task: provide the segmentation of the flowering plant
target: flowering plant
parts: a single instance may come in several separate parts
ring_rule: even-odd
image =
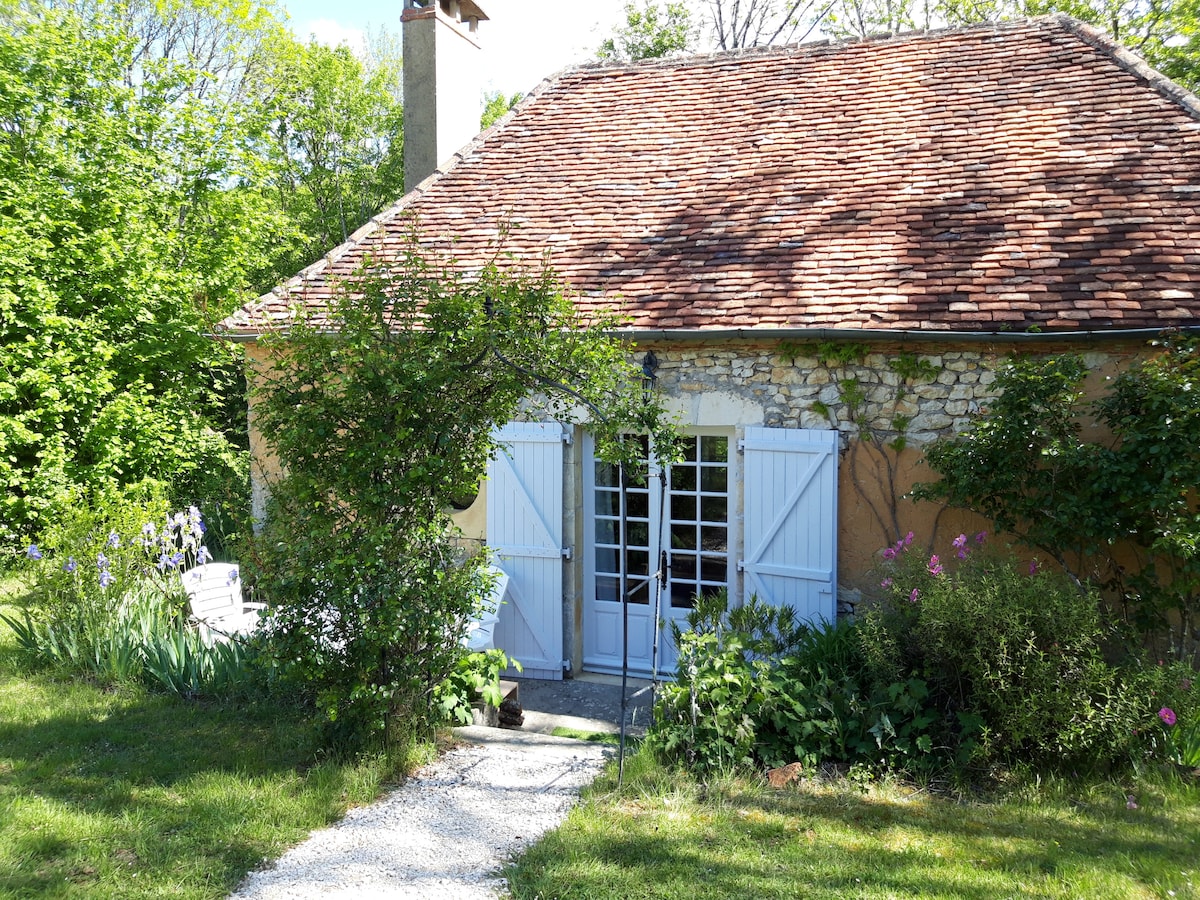
[[[212,560],[204,541],[206,527],[199,509],[195,507],[172,513],[154,489],[143,488],[103,497],[90,506],[81,504],[65,507],[45,533],[43,542],[29,545],[23,553],[34,577],[34,591],[48,622],[72,621],[91,628],[113,616],[126,592],[151,587],[176,607],[183,602],[178,575],[179,571]]]
[[[955,730],[949,739],[960,761],[984,764],[1022,760],[1055,765],[1100,765],[1128,753],[1128,728],[1145,705],[1127,705],[1118,673],[1104,661],[1099,648],[1105,635],[1097,596],[1084,593],[1056,571],[1025,567],[988,550],[986,532],[957,534],[941,554],[922,549],[908,537],[882,550],[878,572],[883,601],[865,612],[860,625],[867,665],[877,681],[897,682],[916,677],[930,686],[929,702]],[[1161,724],[1175,713],[1159,702]]]
[[[913,604],[918,603],[930,580],[947,574],[946,562],[936,554],[926,555],[913,547],[914,533],[910,530],[905,537],[880,550],[879,584],[889,598]],[[955,558],[960,561],[966,560],[973,550],[982,547],[988,534],[982,530],[976,534],[973,540],[964,533],[958,535],[952,542]]]

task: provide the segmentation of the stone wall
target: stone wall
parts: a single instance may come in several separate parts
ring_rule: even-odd
[[[859,359],[845,363],[819,359],[812,347],[796,353],[790,348],[750,345],[713,347],[697,345],[662,344],[652,347],[659,361],[658,386],[669,396],[687,403],[687,398],[716,392],[735,396],[755,412],[741,420],[759,419],[767,427],[838,428],[845,436],[857,432],[862,422],[888,440],[897,434],[896,424],[907,420],[906,434],[910,445],[920,446],[966,428],[971,416],[995,396],[996,371],[1013,352],[1012,346],[940,348],[923,352],[907,347],[873,347]],[[1088,365],[1097,379],[1113,374],[1131,358],[1128,348],[1086,353]],[[903,353],[922,366],[924,373],[907,379],[894,368]],[[858,390],[862,396],[856,421],[846,400],[848,392]],[[1038,352],[1061,352],[1070,348],[1058,347]]]

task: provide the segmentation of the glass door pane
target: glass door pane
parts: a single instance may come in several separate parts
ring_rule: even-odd
[[[696,594],[708,595],[727,587],[729,552],[728,532],[729,510],[729,442],[726,436],[698,435],[688,438],[682,461],[670,466],[668,501],[665,513],[669,520],[670,604],[675,609],[692,608]]]

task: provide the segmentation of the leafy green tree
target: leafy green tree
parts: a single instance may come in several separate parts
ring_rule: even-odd
[[[288,251],[271,259],[275,277],[286,277],[350,237],[351,233],[403,194],[403,117],[400,93],[400,59],[391,43],[375,43],[376,52],[364,61],[344,46],[330,48],[315,42],[300,44],[285,36],[274,41],[264,65],[269,68],[259,89],[270,100],[271,178],[282,212],[301,236]]]
[[[488,128],[501,118],[519,102],[523,96],[519,91],[507,97],[503,92],[497,91],[485,92],[485,103],[481,118],[481,130]]]
[[[243,506],[246,460],[244,379],[235,349],[204,337],[229,310],[321,255],[399,195],[401,135],[398,60],[393,43],[380,36],[366,59],[293,40],[270,4],[217,0],[134,0],[110,5],[76,0],[0,0],[0,380],[0,546],[35,539],[58,503],[74,503],[149,478],[170,484],[173,503],[205,501],[211,523],[225,521],[215,497],[232,513]]]
[[[268,521],[254,548],[252,567],[259,593],[276,606],[268,626],[281,660],[288,660],[342,740],[406,735],[432,724],[431,692],[454,669],[464,624],[486,588],[475,563],[464,560],[447,513],[454,498],[476,490],[496,446],[493,428],[523,415],[543,413],[565,420],[589,417],[602,449],[611,458],[620,452],[622,431],[649,432],[665,448],[671,436],[655,397],[644,392],[640,370],[629,363],[625,346],[607,336],[615,321],[584,322],[548,271],[502,271],[493,264],[468,275],[423,252],[414,229],[396,262],[343,283],[325,321],[299,324],[269,342],[270,364],[257,388],[256,417],[285,474],[272,484]]]
[[[603,60],[633,60],[665,57],[709,47],[721,50],[731,50],[771,44],[783,44],[803,41],[814,31],[830,9],[834,0],[669,0],[661,3],[657,0],[631,0],[625,4],[625,23],[617,27],[612,35],[603,41],[596,54]]]
[[[149,477],[175,481],[181,494],[192,495],[207,479],[239,480],[237,452],[219,426],[219,398],[236,381],[228,350],[204,338],[205,313],[226,274],[221,270],[200,270],[188,261],[205,246],[201,220],[187,212],[205,205],[195,180],[179,177],[176,158],[163,152],[162,135],[173,127],[171,93],[127,80],[135,42],[116,26],[95,27],[70,10],[31,9],[13,3],[0,8],[0,235],[0,479],[5,485],[0,541],[10,545],[37,533],[54,504],[109,484],[132,484]]]
[[[629,61],[664,57],[693,51],[698,36],[691,13],[684,2],[668,2],[661,6],[656,0],[645,0],[640,4],[630,1],[624,7],[625,23],[601,43],[597,53],[599,59],[609,61]]]

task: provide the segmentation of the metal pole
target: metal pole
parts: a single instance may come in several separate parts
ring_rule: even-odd
[[[662,595],[666,585],[668,569],[668,555],[664,545],[664,530],[670,532],[664,512],[666,492],[667,472],[660,464],[657,476],[659,485],[659,502],[658,569],[654,576],[656,581],[655,593],[651,675],[651,698],[652,710],[657,697],[658,681],[658,659],[662,622]]]
[[[618,467],[619,489],[619,526],[618,547],[621,555],[619,573],[619,587],[622,609],[622,670],[620,712],[618,787],[622,787],[626,744],[627,680],[628,676],[628,619],[627,530],[626,476],[623,458]]]

